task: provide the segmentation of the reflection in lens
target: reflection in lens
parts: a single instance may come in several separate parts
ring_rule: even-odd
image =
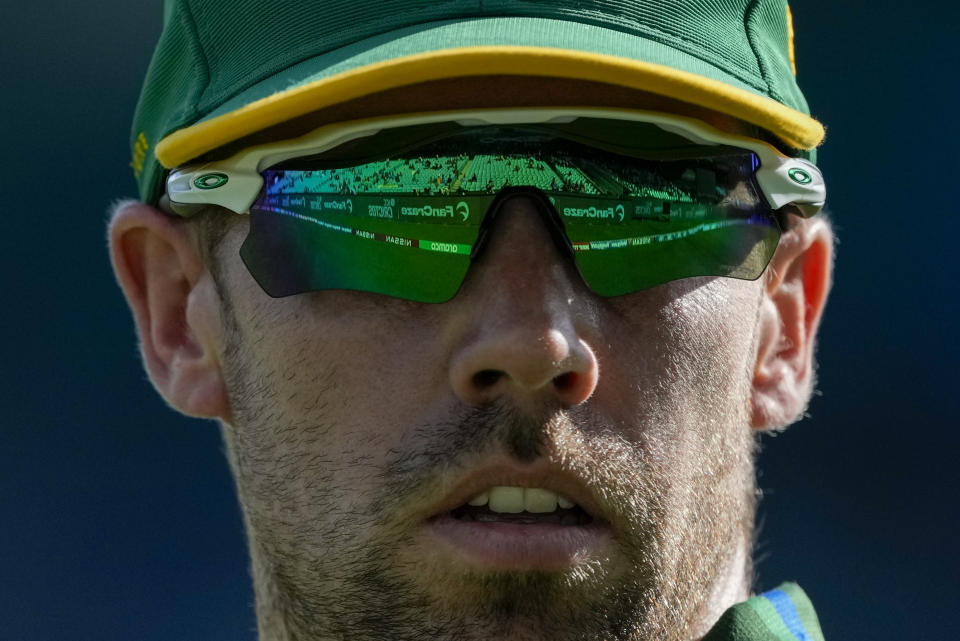
[[[600,296],[617,296],[689,276],[727,276],[754,280],[763,272],[778,243],[779,229],[753,180],[758,158],[748,151],[719,148],[670,147],[671,140],[661,139],[657,158],[641,158],[585,145],[537,128],[491,126],[469,128],[424,144],[403,143],[407,146],[388,158],[357,160],[353,157],[296,159],[264,172],[265,189],[251,211],[251,229],[240,253],[252,274],[272,297],[313,290],[348,289],[384,294],[422,302],[443,302],[455,295],[467,272],[483,218],[497,193],[508,187],[533,187],[550,199],[574,252],[576,263],[588,285]],[[407,141],[410,136],[401,132],[390,135]],[[389,149],[389,140],[378,139]]]

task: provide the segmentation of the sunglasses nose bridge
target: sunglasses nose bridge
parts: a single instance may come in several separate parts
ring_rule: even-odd
[[[480,227],[477,240],[471,252],[471,259],[474,259],[482,253],[487,244],[492,230],[498,218],[507,208],[509,202],[518,198],[526,198],[534,203],[534,209],[549,232],[550,236],[561,255],[572,261],[574,257],[573,247],[566,233],[564,224],[554,205],[545,193],[534,187],[506,187],[499,192],[485,214]]]

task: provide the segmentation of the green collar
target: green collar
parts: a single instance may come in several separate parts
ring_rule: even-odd
[[[776,588],[751,598],[728,609],[702,641],[824,641],[816,614],[810,601],[801,588],[796,583],[784,583]]]

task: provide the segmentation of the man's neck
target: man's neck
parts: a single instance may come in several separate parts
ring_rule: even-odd
[[[691,628],[692,635],[690,640],[699,640],[712,628],[727,609],[749,598],[752,573],[753,571],[752,562],[746,545],[740,545],[731,557],[729,562],[714,584],[709,596],[695,619],[699,622]]]

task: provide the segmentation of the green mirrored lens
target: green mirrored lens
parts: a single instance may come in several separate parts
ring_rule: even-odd
[[[418,130],[419,144],[407,129],[371,143],[392,151],[390,157],[365,160],[370,150],[358,146],[315,157],[297,159],[263,172],[266,187],[251,211],[251,231],[240,252],[251,273],[272,297],[313,290],[353,289],[424,302],[444,302],[455,295],[467,272],[485,216],[497,193],[508,187],[533,187],[548,198],[554,206],[557,224],[563,227],[585,281],[600,296],[618,296],[689,276],[725,276],[753,279],[762,273],[778,243],[779,229],[754,185],[757,157],[743,150],[694,148],[662,135],[656,138],[656,158],[637,158],[618,151],[639,146],[623,131],[625,140],[591,144],[619,145],[617,153],[538,129],[507,127],[473,127],[452,132],[446,122],[441,136]],[[577,139],[585,139],[587,127],[575,130]]]
[[[618,200],[579,196],[560,195],[550,198],[562,220],[575,254],[575,260],[586,282],[595,293],[605,296],[618,296],[679,279],[697,276],[721,276],[752,280],[763,272],[779,242],[779,227],[773,215],[763,202],[751,178],[758,161],[752,154],[734,154],[717,158],[654,162],[617,156],[606,158],[603,167],[590,166],[587,174],[611,176],[624,190],[624,197]]]
[[[481,215],[470,216],[470,210],[484,212],[492,199],[460,198],[441,203],[435,199],[305,194],[284,194],[261,197],[251,209],[250,232],[241,249],[241,256],[252,275],[269,295],[279,297],[315,290],[344,289],[377,293],[423,302],[444,302],[455,295],[469,267],[470,255],[478,235]]]
[[[779,240],[779,229],[768,215],[749,218],[733,218],[708,213],[703,218],[685,221],[636,220],[603,229],[586,229],[580,225],[567,225],[567,231],[575,252],[575,260],[586,282],[595,293],[604,296],[619,296],[683,278],[698,276],[720,276],[751,280],[760,276],[771,258]]]

